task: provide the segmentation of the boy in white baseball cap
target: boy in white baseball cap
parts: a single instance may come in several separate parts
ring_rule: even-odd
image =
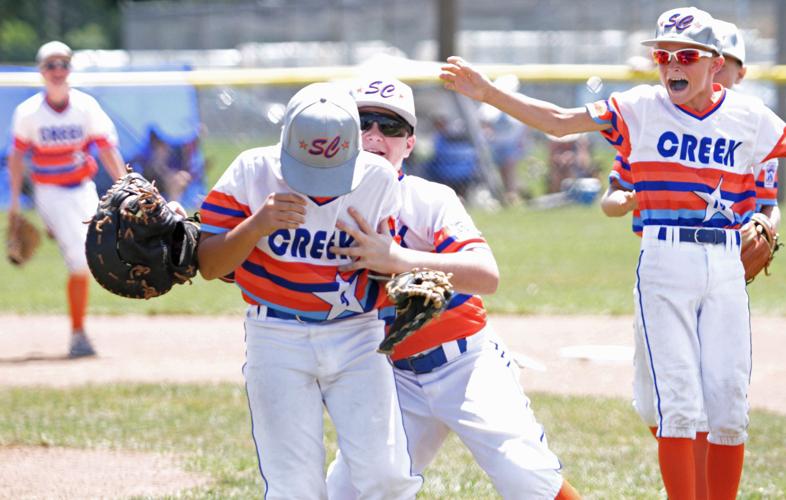
[[[336,227],[336,220],[352,220],[347,209],[353,205],[366,221],[385,225],[400,211],[400,192],[394,169],[384,158],[360,150],[360,124],[356,107],[348,89],[325,83],[309,85],[297,93],[288,104],[280,144],[244,151],[227,169],[202,203],[202,238],[199,248],[200,271],[207,280],[232,275],[249,307],[245,316],[246,356],[244,372],[260,471],[268,499],[326,498],[322,418],[326,407],[336,428],[339,446],[351,471],[352,485],[364,498],[413,499],[423,480],[412,472],[391,365],[375,351],[384,334],[382,322],[378,320],[376,305],[381,290],[377,281],[369,279],[367,270],[345,272],[340,269],[353,259],[331,252],[332,247],[344,248],[353,244],[352,236]]]
[[[404,200],[397,221],[399,243],[395,243],[387,227],[378,229],[350,211],[360,230],[350,229],[343,220],[337,225],[352,235],[356,243],[350,249],[333,248],[334,253],[352,256],[355,260],[341,269],[347,271],[366,268],[387,276],[423,267],[449,272],[457,293],[445,313],[396,347],[391,357],[415,474],[420,474],[428,467],[451,430],[465,443],[503,498],[556,498],[563,500],[578,498],[578,494],[560,473],[560,461],[549,449],[544,434],[518,381],[518,369],[504,353],[508,351],[487,325],[485,308],[480,294],[494,293],[500,280],[493,252],[452,189],[447,186],[403,173],[403,161],[414,147],[415,108],[410,87],[397,79],[369,78],[354,89],[360,115],[364,150],[386,157],[398,173]],[[328,469],[328,497],[348,500],[360,497],[352,484],[343,451]],[[393,322],[394,311],[384,307],[379,315],[388,322]]]
[[[750,219],[756,205],[756,178],[764,162],[786,156],[786,124],[757,98],[726,90],[712,79],[725,63],[711,15],[692,7],[669,10],[659,17],[655,38],[643,43],[653,47],[652,56],[658,67],[661,86],[641,85],[580,108],[569,109],[499,89],[460,57],[449,57],[440,74],[447,88],[490,104],[540,130],[557,136],[596,130],[630,163],[631,183],[635,190],[635,204],[641,212],[642,240],[637,276],[635,309],[643,331],[657,412],[658,454],[662,478],[669,498],[696,498],[693,446],[703,402],[709,426],[706,472],[709,498],[735,499],[742,473],[748,422],[747,394],[751,370],[750,318],[743,268],[740,258],[740,227]]]

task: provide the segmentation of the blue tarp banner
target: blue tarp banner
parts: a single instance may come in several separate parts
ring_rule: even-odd
[[[190,85],[153,85],[149,86],[108,86],[98,87],[80,86],[79,89],[95,97],[114,123],[117,130],[121,156],[137,170],[142,171],[145,160],[151,156],[151,137],[156,137],[168,145],[173,153],[172,168],[180,164],[191,173],[191,181],[181,198],[181,202],[188,207],[198,207],[205,192],[204,177],[204,159],[199,146],[200,116],[196,89]],[[17,105],[42,89],[27,87],[0,87],[0,149],[2,156],[0,171],[0,207],[6,208],[10,200],[6,158],[12,138],[10,129],[12,116]],[[102,168],[95,180],[101,194],[112,184]],[[183,71],[191,68],[166,66],[168,67],[143,68],[147,71]],[[0,67],[0,71],[38,71],[34,67]],[[139,71],[130,68],[123,71]]]

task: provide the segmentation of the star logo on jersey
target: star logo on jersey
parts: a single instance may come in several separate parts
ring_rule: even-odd
[[[313,292],[317,297],[331,305],[331,307],[326,320],[333,320],[346,311],[361,313],[365,311],[356,296],[357,280],[358,274],[354,275],[347,281],[343,280],[339,273],[336,276],[337,290],[325,292]]]
[[[731,222],[735,222],[734,212],[732,211],[731,206],[725,203],[722,197],[721,187],[723,180],[722,176],[719,180],[718,184],[712,193],[708,193],[696,191],[692,191],[707,203],[707,206],[703,222],[706,222],[712,219],[715,215],[719,213]]]

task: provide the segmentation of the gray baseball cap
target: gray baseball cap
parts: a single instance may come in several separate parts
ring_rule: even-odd
[[[732,57],[740,61],[743,66],[745,65],[746,55],[745,45],[740,31],[736,25],[732,23],[715,19],[715,30],[721,42],[720,46],[722,55]]]
[[[315,83],[305,87],[295,94],[287,105],[281,139],[281,165],[284,179],[296,191],[310,196],[327,197],[340,196],[353,190],[363,177],[366,163],[360,155],[361,149],[360,123],[357,108],[348,88],[333,83]]]
[[[355,90],[355,99],[358,107],[375,106],[390,110],[400,116],[415,129],[417,122],[412,88],[397,79],[389,78],[373,78],[361,81]]]
[[[715,21],[710,14],[694,7],[684,7],[670,10],[663,13],[658,19],[655,38],[646,40],[641,43],[646,46],[653,46],[661,42],[674,42],[685,43],[711,50],[720,54],[720,40],[715,31]]]

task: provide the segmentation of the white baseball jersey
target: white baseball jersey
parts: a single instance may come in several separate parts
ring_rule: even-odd
[[[249,256],[235,271],[235,280],[248,304],[268,306],[270,314],[278,314],[280,318],[317,322],[351,317],[374,309],[380,292],[378,282],[368,279],[366,270],[339,274],[337,267],[351,262],[349,257],[336,255],[329,251],[330,246],[350,247],[354,239],[334,226],[339,219],[353,226],[354,221],[347,211],[352,206],[373,226],[396,215],[401,202],[399,186],[392,167],[382,158],[362,151],[363,159],[370,166],[361,186],[348,194],[339,197],[326,199],[307,197],[306,220],[300,228],[279,230],[260,240]],[[202,230],[208,233],[219,233],[229,231],[260,208],[270,193],[293,191],[282,178],[279,145],[245,151],[230,166],[204,200],[202,207]]]
[[[392,166],[384,159],[362,151],[359,160],[367,163],[364,178],[353,192],[334,198],[307,197],[305,223],[296,229],[279,230],[261,239],[233,275],[249,307],[245,320],[246,342],[246,363],[243,367],[252,421],[252,432],[267,499],[311,498],[322,499],[328,497],[324,475],[323,412],[326,408],[336,428],[338,443],[352,471],[351,485],[367,499],[392,499],[414,498],[423,478],[413,475],[392,370],[386,358],[375,352],[384,335],[384,323],[378,319],[375,305],[380,291],[376,281],[369,281],[366,271],[339,273],[337,267],[350,261],[329,251],[331,246],[349,247],[353,238],[335,227],[339,219],[351,224],[355,223],[347,209],[354,206],[368,222],[376,225],[398,214],[401,193]],[[260,209],[270,193],[293,191],[282,178],[279,145],[245,151],[229,167],[202,203],[203,231],[216,234],[228,231]]]
[[[27,99],[17,107],[13,117],[12,130],[15,148],[21,151],[32,150],[32,179],[36,184],[75,185],[94,176],[97,171],[97,164],[88,152],[89,146],[94,143],[100,149],[117,145],[117,135],[114,125],[95,99],[79,90],[70,89],[67,107],[60,110],[53,108],[46,99],[44,91]]]
[[[636,306],[651,373],[659,436],[693,438],[702,421],[702,401],[706,412],[710,443],[736,445],[747,440],[748,407],[746,398],[751,366],[748,300],[739,253],[740,236],[737,229],[749,219],[756,207],[756,176],[768,160],[785,155],[784,122],[757,99],[715,86],[717,98],[706,110],[698,111],[671,103],[664,87],[642,85],[586,106],[592,118],[610,127],[601,134],[628,160],[632,185],[637,197],[642,227],[642,247],[637,271]]]
[[[446,311],[396,348],[392,356],[397,389],[415,473],[421,473],[433,459],[450,431],[454,431],[471,451],[478,463],[488,474],[498,492],[505,498],[554,498],[563,484],[559,460],[549,449],[543,428],[536,420],[529,402],[520,385],[518,368],[510,359],[507,349],[486,326],[486,313],[480,296],[457,294],[451,301]],[[401,246],[423,251],[445,253],[468,251],[491,251],[453,190],[446,186],[413,176],[402,176],[403,203],[398,222]],[[345,500],[362,497],[352,485],[343,450],[329,467],[328,480],[328,498]]]

